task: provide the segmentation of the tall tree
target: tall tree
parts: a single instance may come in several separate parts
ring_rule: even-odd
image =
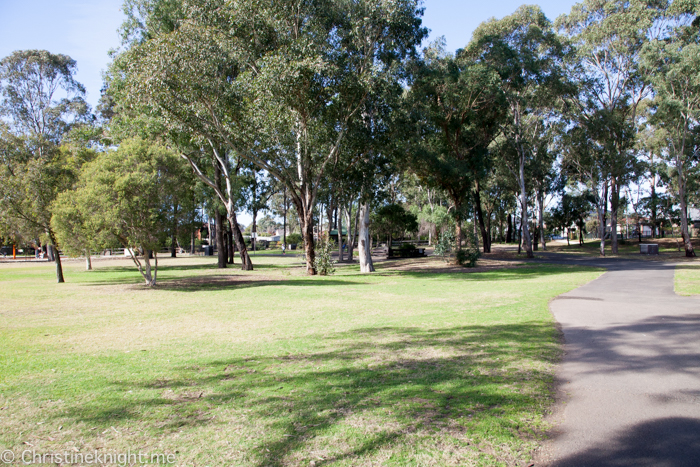
[[[681,18],[681,24],[677,25],[669,37],[646,44],[643,54],[643,69],[654,88],[654,110],[649,121],[664,130],[668,161],[674,169],[680,214],[681,231],[686,257],[696,257],[689,235],[687,210],[688,202],[688,186],[689,174],[697,168],[700,163],[700,158],[695,141],[697,137],[697,127],[700,122],[700,78],[697,73],[700,68],[700,36],[695,25],[691,23],[692,18]]]
[[[570,99],[576,120],[595,136],[595,141],[606,154],[597,161],[605,165],[599,169],[607,180],[600,188],[610,196],[611,246],[613,254],[617,254],[617,215],[621,190],[632,170],[634,154],[632,150],[635,133],[634,123],[638,106],[650,93],[650,86],[642,78],[639,68],[639,56],[646,42],[661,33],[660,20],[668,3],[664,0],[586,0],[573,6],[570,14],[558,18],[557,25],[570,39],[577,51],[568,70],[580,85],[580,92]],[[605,255],[605,224],[602,228],[600,254]],[[607,206],[605,200],[602,219],[606,218]]]
[[[499,130],[503,107],[499,76],[485,65],[474,61],[466,53],[458,53],[456,58],[444,54],[439,43],[425,51],[423,61],[416,64],[415,77],[407,102],[408,112],[414,123],[416,130],[407,150],[413,170],[423,182],[432,187],[440,188],[449,196],[456,227],[455,251],[462,250],[464,236],[462,230],[463,216],[473,192],[478,213],[481,208],[478,181],[484,178],[489,165],[489,154],[488,147]],[[484,252],[488,251],[488,237],[482,215],[478,215],[484,241]]]
[[[83,86],[75,80],[76,62],[66,55],[52,54],[44,50],[17,51],[0,61],[0,114],[4,119],[1,130],[2,160],[3,166],[0,175],[0,211],[4,219],[3,224],[13,226],[12,230],[28,238],[45,237],[55,258],[57,282],[64,282],[62,267],[56,236],[51,226],[51,206],[58,193],[71,187],[75,174],[58,147],[62,137],[75,125],[85,121],[89,116],[89,109],[83,98],[85,91]]]
[[[529,228],[528,197],[526,166],[533,155],[533,144],[531,135],[539,132],[546,123],[558,97],[567,90],[562,76],[561,61],[565,54],[565,47],[553,30],[550,22],[538,6],[522,6],[515,13],[500,20],[490,20],[481,24],[475,32],[467,51],[476,60],[487,65],[499,73],[510,117],[501,128],[517,154],[516,176],[520,189],[520,206],[522,214],[522,230],[527,257],[533,257],[532,242]]]

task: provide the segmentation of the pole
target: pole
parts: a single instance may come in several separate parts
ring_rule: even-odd
[[[16,258],[16,246],[17,245],[13,244],[13,260],[17,259]]]

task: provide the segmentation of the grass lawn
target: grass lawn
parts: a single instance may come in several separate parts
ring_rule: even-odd
[[[693,265],[683,264],[676,267],[674,283],[676,293],[686,296],[695,295],[700,295],[700,265]]]
[[[133,265],[124,260],[95,261],[95,271],[83,272],[84,262],[65,262],[66,284],[54,284],[53,267],[47,264],[0,264],[0,450],[85,453],[174,453],[177,465],[205,466],[527,465],[547,425],[543,418],[552,401],[553,370],[561,349],[547,301],[595,278],[601,270],[547,266],[509,268],[478,273],[397,271],[386,268],[374,275],[360,275],[357,266],[343,266],[335,276],[306,278],[297,258],[257,257],[255,272],[214,269],[216,258],[162,259],[157,289],[145,290]]]

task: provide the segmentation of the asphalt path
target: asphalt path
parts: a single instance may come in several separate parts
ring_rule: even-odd
[[[558,372],[558,400],[553,417],[556,426],[537,465],[566,466],[656,466],[700,466],[700,298],[675,295],[673,284],[675,265],[663,262],[588,258],[574,255],[540,254],[540,262],[606,267],[607,272],[594,281],[554,299],[550,307],[563,332],[565,355]]]

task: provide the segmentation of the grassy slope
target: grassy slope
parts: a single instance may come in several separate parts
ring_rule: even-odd
[[[67,284],[54,284],[50,265],[0,265],[0,408],[0,448],[21,452],[29,444],[39,452],[98,449],[102,452],[139,451],[177,453],[177,465],[516,465],[527,461],[544,428],[543,416],[551,400],[552,371],[559,349],[547,300],[597,277],[598,271],[545,266],[470,274],[390,273],[359,275],[356,267],[343,267],[336,276],[306,278],[293,258],[258,258],[256,271],[215,270],[211,258],[164,260],[158,290],[143,290],[131,265],[123,261],[103,261],[94,272],[81,272],[82,263],[66,264]]]
[[[674,285],[676,293],[687,296],[694,295],[700,295],[700,265],[695,265],[684,264],[676,266]]]

